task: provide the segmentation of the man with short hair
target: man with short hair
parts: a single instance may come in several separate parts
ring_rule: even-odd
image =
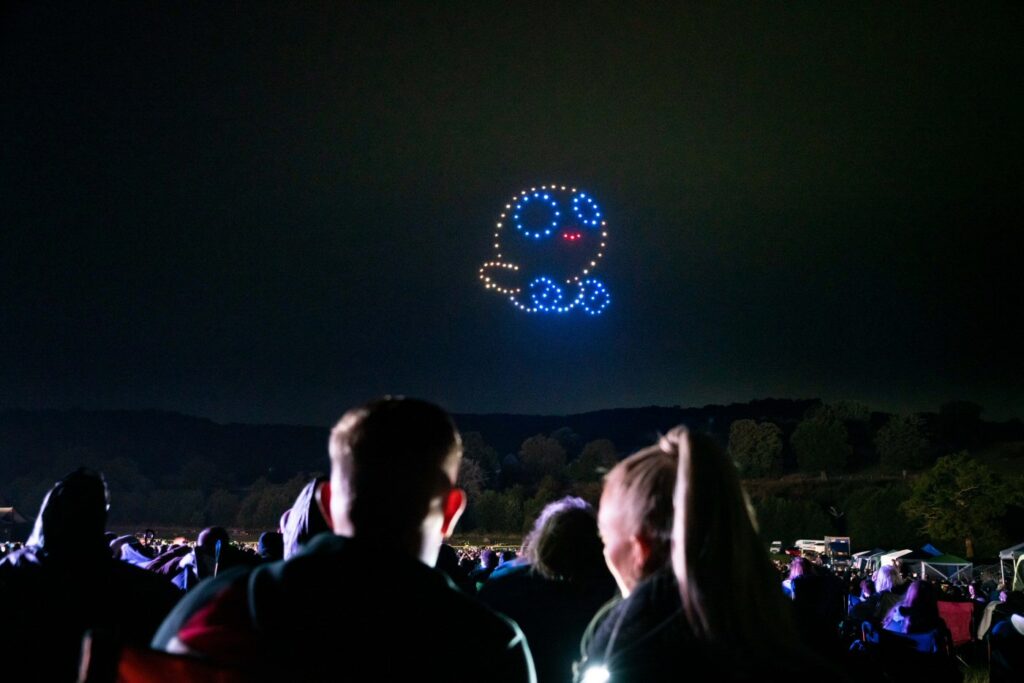
[[[449,416],[441,408],[422,401],[387,397],[345,413],[330,436],[331,478],[316,491],[318,504],[334,531],[317,536],[294,557],[249,571],[234,571],[199,586],[171,613],[152,643],[156,649],[201,655],[224,665],[248,671],[253,677],[282,680],[433,680],[467,671],[488,671],[488,679],[498,681],[535,681],[532,658],[519,627],[456,589],[434,566],[442,540],[450,534],[465,506],[465,492],[455,487],[461,454],[461,439]]]

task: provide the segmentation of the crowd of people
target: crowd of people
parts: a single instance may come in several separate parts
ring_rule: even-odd
[[[461,456],[461,439],[450,417],[436,405],[412,399],[384,398],[350,411],[336,424],[329,439],[330,476],[310,480],[274,530],[265,532],[255,546],[236,545],[223,527],[206,528],[193,543],[159,543],[150,536],[116,536],[105,529],[110,496],[101,474],[81,469],[60,480],[45,497],[30,538],[23,544],[6,544],[0,566],[0,601],[7,617],[0,625],[0,659],[28,662],[37,680],[115,680],[119,655],[131,651],[144,672],[148,657],[168,675],[170,662],[197,667],[181,677],[196,680],[213,671],[223,680],[374,680],[459,678],[458,670],[489,681],[669,681],[696,671],[711,671],[720,680],[755,681],[823,676],[843,680],[924,675],[937,680],[960,680],[953,637],[939,610],[940,600],[969,603],[978,632],[970,636],[989,644],[992,681],[1022,679],[1024,594],[1006,589],[992,602],[979,585],[937,587],[922,579],[907,581],[889,565],[867,578],[796,557],[782,575],[765,549],[734,465],[710,438],[679,427],[608,471],[598,507],[571,496],[547,505],[519,549],[456,549],[446,543],[466,505],[466,495],[456,484]],[[93,653],[97,643],[112,643],[113,665]]]

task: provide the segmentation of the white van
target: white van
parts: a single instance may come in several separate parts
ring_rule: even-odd
[[[827,547],[825,540],[809,539],[799,539],[795,541],[794,546],[795,547],[802,552],[811,551],[820,554],[825,554]]]

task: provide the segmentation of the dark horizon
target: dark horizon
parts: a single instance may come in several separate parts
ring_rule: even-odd
[[[823,405],[839,405],[850,401],[842,398],[837,402],[830,402],[817,398],[760,397],[745,401],[733,401],[725,403],[708,403],[697,405],[648,405],[605,407],[569,413],[530,413],[449,411],[454,419],[489,420],[502,418],[548,420],[591,418],[604,414],[642,412],[687,413],[692,414],[740,411],[754,413],[753,408],[757,406],[805,406],[807,410]],[[0,407],[0,416],[23,414],[29,416],[45,415],[63,417],[71,415],[98,416],[141,416],[146,415],[206,421],[218,426],[265,427],[329,429],[352,405],[340,410],[335,418],[323,424],[295,422],[249,422],[218,419],[210,416],[157,408],[99,408],[75,406],[38,408]],[[986,414],[983,406],[967,399],[953,399],[943,404],[981,407],[980,422],[992,425],[1004,425],[1011,428],[1016,424],[1024,421],[1021,417],[994,418]],[[907,411],[890,411],[853,401],[868,408],[870,415],[902,415]],[[924,416],[936,416],[942,413],[942,405],[911,413]],[[794,421],[801,418],[802,414],[793,416]],[[770,420],[774,419],[766,415],[763,419]]]
[[[810,6],[550,7],[540,10],[495,3],[433,7],[404,2],[298,7],[253,3],[241,11],[229,6],[9,6],[1,11],[0,80],[9,103],[0,112],[7,139],[0,163],[0,408],[163,409],[238,423],[328,424],[353,405],[387,392],[431,398],[456,414],[574,414],[616,406],[730,404],[770,395],[852,399],[883,411],[932,411],[953,398],[976,401],[990,421],[1024,416],[1024,362],[1012,323],[1024,308],[1018,235],[1024,222],[1024,47],[1024,7],[1015,4]],[[601,317],[527,315],[482,289],[476,271],[489,258],[493,225],[510,194],[550,182],[578,185],[599,198],[612,234],[600,273],[614,300]]]

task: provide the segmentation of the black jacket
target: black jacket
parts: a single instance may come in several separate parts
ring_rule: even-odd
[[[415,559],[394,554],[386,557],[356,540],[327,533],[319,535],[290,560],[267,564],[253,570],[238,570],[201,584],[170,614],[151,644],[158,649],[174,649],[173,641],[196,624],[197,618],[246,630],[247,647],[219,653],[214,646],[204,649],[201,641],[183,641],[188,649],[226,664],[248,666],[267,680],[432,680],[480,678],[492,681],[535,681],[530,651],[519,627],[456,589],[445,576]],[[239,597],[224,597],[233,590]],[[223,607],[210,610],[218,601]]]
[[[99,630],[120,641],[145,646],[177,600],[180,592],[165,578],[113,558],[102,531],[106,520],[105,486],[99,476],[81,470],[58,482],[45,498],[28,546],[0,560],[0,602],[5,617],[0,621],[0,662],[19,663],[32,671],[31,680],[76,681],[83,634],[88,630]]]
[[[678,681],[686,668],[682,646],[687,638],[686,624],[682,611],[678,585],[671,571],[662,571],[640,582],[626,599],[617,598],[599,611],[585,633],[581,647],[585,657],[576,666],[576,679],[581,681],[589,667],[604,667],[609,671],[611,681],[640,681],[655,683],[659,681]]]

